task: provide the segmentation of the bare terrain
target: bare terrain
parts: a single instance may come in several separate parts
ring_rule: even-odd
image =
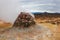
[[[53,38],[56,40],[60,40],[60,14],[58,13],[52,13],[54,14],[50,13],[52,14],[44,13],[42,14],[35,14],[36,20],[36,22],[50,29],[53,33]]]
[[[33,14],[35,15],[35,19],[36,23],[42,25],[40,26],[45,27],[49,29],[53,34],[52,35],[53,39],[51,38],[49,38],[46,40],[60,40],[60,14],[59,14],[54,13],[56,14],[50,14],[46,13],[44,14]],[[25,33],[27,32],[23,32],[23,31],[19,33],[21,34],[17,33],[15,32],[17,31],[14,32],[13,30],[12,34],[13,32],[16,38],[16,40],[25,40],[23,39],[25,35],[26,36],[27,38],[31,38],[33,39],[31,40],[36,40],[37,37],[37,40],[41,40],[41,38],[37,36],[41,35],[40,34],[40,30],[38,33],[37,30],[34,29],[30,34],[28,31],[27,34]],[[4,21],[0,21],[0,28],[10,28],[11,26],[11,24],[9,23],[5,23]],[[4,33],[7,35],[9,34],[10,33],[8,31]],[[0,40],[7,40],[4,38],[2,39]],[[34,34],[34,30],[35,32],[37,34]],[[30,36],[27,37],[26,35],[28,35]],[[46,39],[46,37],[43,39],[44,40]],[[31,29],[30,27],[29,29]],[[17,35],[15,35],[16,33]],[[1,33],[1,32],[0,31],[0,33]],[[20,38],[19,39],[19,37],[20,37]],[[8,33],[8,34],[7,34],[7,33]]]

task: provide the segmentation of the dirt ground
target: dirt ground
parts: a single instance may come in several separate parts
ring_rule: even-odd
[[[59,22],[60,22],[60,18],[54,19],[56,20],[55,22],[53,18],[52,22],[48,22],[52,20],[48,20],[44,19],[46,20],[36,19],[36,22],[44,26],[45,27],[49,28],[53,33],[53,36],[54,40],[60,40],[60,23],[56,23]],[[46,21],[47,21],[47,22],[46,23]],[[54,23],[53,24],[53,22],[54,22]]]
[[[42,22],[42,23],[38,22],[38,20],[36,22],[37,22],[37,24],[40,24],[41,26],[46,27],[50,30],[50,29],[53,34],[52,35],[53,36],[53,39],[50,38],[46,40],[60,40],[60,24],[59,25],[58,24],[45,23],[45,22]],[[3,28],[10,28],[10,25],[8,23],[7,26],[3,26]],[[21,40],[18,37],[17,40]],[[0,28],[1,28],[1,24],[0,24]],[[5,40],[5,39],[2,39],[2,40]],[[30,35],[31,36],[32,34]],[[40,21],[40,20],[39,20]],[[1,23],[1,22],[0,22]],[[4,24],[5,25],[5,24]],[[9,26],[8,26],[9,25]],[[1,32],[0,32],[1,33]],[[28,33],[29,34],[29,33]],[[39,38],[38,39],[39,39]]]

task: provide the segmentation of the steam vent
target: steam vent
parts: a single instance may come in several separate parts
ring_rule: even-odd
[[[17,26],[22,27],[20,26],[24,27],[27,27],[31,25],[35,24],[34,19],[34,17],[28,13],[24,12],[21,12],[18,16],[16,20],[17,21],[15,21],[13,26],[19,27]]]

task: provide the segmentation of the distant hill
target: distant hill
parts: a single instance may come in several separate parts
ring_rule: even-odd
[[[46,13],[46,14],[50,12],[32,12],[32,14],[39,14],[44,13],[42,14]],[[60,13],[49,13],[52,14],[60,14]]]
[[[35,14],[33,15],[40,17],[38,16],[43,17],[43,16],[46,17],[60,17],[60,13],[54,13],[42,12],[34,12],[31,14]]]

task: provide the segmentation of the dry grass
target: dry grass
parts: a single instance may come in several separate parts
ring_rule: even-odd
[[[47,19],[42,20],[39,18],[38,20],[36,17],[36,22],[39,23],[41,24],[39,25],[43,25],[43,26],[48,28],[52,31],[54,36],[52,37],[56,40],[60,40],[60,18],[58,18],[51,20],[45,20]]]
[[[12,27],[12,24],[11,23],[0,20],[0,31],[3,30],[7,29]]]
[[[54,37],[55,40],[60,40],[60,24],[54,23],[54,24],[50,22],[46,22],[46,21],[50,21],[45,19],[45,20],[37,19],[35,20],[39,24],[50,29],[53,32],[53,35],[54,35],[53,37]],[[11,23],[7,23],[8,22],[0,21],[0,28],[10,28],[10,27],[13,27],[11,26]],[[57,20],[60,20],[60,18],[58,18],[57,20],[55,19],[56,21],[53,22],[57,22]],[[58,21],[59,22],[59,21]]]

